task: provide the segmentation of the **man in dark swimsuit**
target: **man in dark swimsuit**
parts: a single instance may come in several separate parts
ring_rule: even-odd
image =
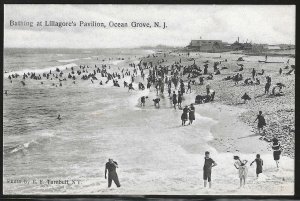
[[[261,129],[264,133],[265,131],[264,130],[264,126],[266,126],[266,124],[264,116],[262,115],[262,111],[259,111],[259,115],[258,113],[257,117],[254,122],[257,120],[258,120],[258,127],[257,125],[258,129],[260,135],[261,133]]]
[[[109,162],[106,163],[105,168],[105,180],[107,177],[106,178],[107,172],[108,169],[108,187],[112,187],[111,186],[113,180],[118,188],[119,187],[121,186],[119,182],[118,176],[116,170],[117,167],[118,169],[118,165],[116,161],[113,161],[113,159],[109,159]]]
[[[212,167],[216,166],[217,165],[214,160],[210,158],[210,154],[207,150],[205,153],[205,157],[204,158],[205,160],[203,170],[204,187],[208,186],[207,185],[207,180],[209,184],[209,188],[211,188],[211,171]]]

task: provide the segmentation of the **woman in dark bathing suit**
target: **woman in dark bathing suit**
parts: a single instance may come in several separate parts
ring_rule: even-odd
[[[188,119],[188,114],[189,110],[187,106],[185,106],[185,109],[184,107],[183,112],[181,116],[182,124],[182,126],[185,126],[185,123]]]
[[[177,96],[175,92],[176,91],[173,91],[173,95],[172,100],[175,110],[176,108],[177,100]]]
[[[190,105],[189,116],[189,125],[192,124],[195,119],[195,106],[194,108],[193,104]]]
[[[279,168],[279,161],[281,153],[281,147],[279,142],[277,138],[273,138],[272,142],[273,140],[272,150],[273,148],[273,157],[276,163],[277,168]]]
[[[181,108],[182,98],[182,94],[180,93],[178,93],[178,107]]]

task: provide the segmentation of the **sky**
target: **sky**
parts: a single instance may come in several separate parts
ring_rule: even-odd
[[[274,44],[295,44],[295,6],[291,5],[60,5],[51,4],[47,5],[7,5],[4,5],[4,47],[41,48],[127,48],[143,46],[154,46],[158,45],[179,46],[187,46],[191,40],[203,39],[212,40],[221,40],[226,42],[233,43],[239,37],[241,42],[263,43]],[[62,22],[69,21],[73,21],[77,23],[77,27],[46,27],[10,26],[10,20],[16,21],[36,22],[41,21],[57,21]],[[129,27],[125,28],[119,28],[79,27],[77,21],[94,21],[106,23],[113,22],[127,22]],[[157,21],[166,23],[167,28],[135,28],[129,26],[131,22],[148,22],[152,24]]]

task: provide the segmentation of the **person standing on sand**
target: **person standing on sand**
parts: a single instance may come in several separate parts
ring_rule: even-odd
[[[204,67],[204,73],[202,74],[207,75],[208,71],[207,72],[208,66],[208,64],[205,64]]]
[[[210,92],[210,87],[211,89],[209,82],[206,86],[206,91],[208,96]]]
[[[266,79],[268,83],[270,83],[271,86],[271,77],[270,76],[266,76]]]
[[[281,76],[282,72],[282,68],[279,69],[279,73]]]
[[[177,96],[174,90],[173,93],[172,100],[174,107],[175,110],[176,108],[177,100]]]
[[[192,124],[195,119],[195,108],[193,104],[190,105],[189,116],[189,125]]]
[[[212,167],[216,166],[217,164],[211,157],[210,159],[210,154],[207,150],[205,153],[204,161],[205,160],[203,168],[203,175],[204,185],[205,189],[207,185],[207,180],[209,184],[209,188],[211,188],[212,184],[211,186],[211,173]]]
[[[257,153],[256,158],[253,162],[252,161],[250,165],[251,167],[253,163],[256,162],[256,172],[257,178],[261,172],[262,173],[263,166],[262,168],[263,164],[263,160],[260,158],[260,154],[258,154]]]
[[[109,159],[109,162],[106,163],[105,168],[105,180],[107,177],[107,170],[108,172],[108,188],[110,188],[113,180],[114,182],[115,183],[117,187],[118,187],[122,186],[120,184],[116,170],[117,167],[118,169],[118,164],[115,160],[114,162],[113,159]]]
[[[265,94],[269,94],[269,91],[271,84],[270,82],[267,82],[265,86]]]
[[[188,93],[189,90],[191,94],[191,80],[189,80],[186,93]]]
[[[182,124],[182,126],[185,126],[185,123],[188,119],[188,115],[189,111],[188,106],[185,106],[184,110],[183,108],[183,112],[181,116]]]
[[[257,117],[253,123],[257,120],[258,120],[258,127],[257,125],[259,133],[260,134],[261,129],[264,133],[264,131],[263,127],[267,125],[266,124],[264,116],[262,115],[262,111],[259,111],[259,115],[258,113]]]
[[[272,145],[273,153],[273,157],[276,163],[277,168],[279,168],[279,161],[281,153],[281,146],[277,138],[273,138],[272,140],[273,144]]]
[[[245,186],[248,170],[246,164],[249,161],[245,160],[241,161],[239,157],[240,156],[234,156],[234,160],[236,160],[236,162],[234,164],[235,168],[239,170],[239,174],[240,182],[240,189],[243,186]]]
[[[256,74],[256,70],[253,68],[252,73],[252,77],[254,81],[254,79]]]
[[[182,102],[182,93],[181,95],[180,91],[178,91],[178,108],[179,108],[183,107],[181,106]]]
[[[213,101],[215,96],[215,91],[211,89],[210,90],[210,94],[211,98],[210,101]]]

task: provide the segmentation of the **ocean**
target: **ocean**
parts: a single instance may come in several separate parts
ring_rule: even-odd
[[[193,126],[182,127],[180,118],[182,111],[173,109],[169,98],[166,92],[161,96],[160,108],[155,108],[152,101],[156,96],[155,89],[129,91],[123,87],[123,79],[119,82],[121,87],[113,87],[111,81],[106,85],[99,85],[99,80],[94,81],[77,79],[74,85],[70,80],[62,82],[62,86],[58,86],[58,80],[34,80],[26,79],[25,87],[18,81],[14,80],[11,84],[6,77],[14,73],[34,72],[39,73],[53,71],[57,68],[63,70],[82,65],[88,65],[92,69],[95,65],[100,66],[104,63],[111,66],[111,70],[117,71],[121,68],[129,68],[129,63],[138,63],[141,57],[154,53],[150,50],[128,49],[4,49],[4,90],[8,90],[8,95],[3,95],[3,188],[5,194],[200,194],[216,193],[201,190],[203,153],[208,150],[217,155],[217,151],[207,143],[214,136],[210,131],[211,127],[217,123],[214,119],[206,117],[196,112],[196,120]],[[118,189],[114,187],[107,189],[107,182],[104,178],[104,166],[108,158],[112,158],[119,163],[118,173],[122,187]],[[139,98],[144,95],[149,97],[144,108],[139,107]],[[185,95],[185,104],[193,103],[194,94]],[[232,158],[228,153],[218,157],[219,161],[229,163],[226,158]],[[224,174],[236,172],[233,168],[223,173]],[[67,185],[56,183],[66,181],[70,181]],[[60,113],[61,120],[56,119]],[[142,81],[140,77],[135,82]],[[133,87],[138,88],[136,82]],[[130,80],[126,76],[124,80]],[[226,193],[232,193],[229,189]]]

